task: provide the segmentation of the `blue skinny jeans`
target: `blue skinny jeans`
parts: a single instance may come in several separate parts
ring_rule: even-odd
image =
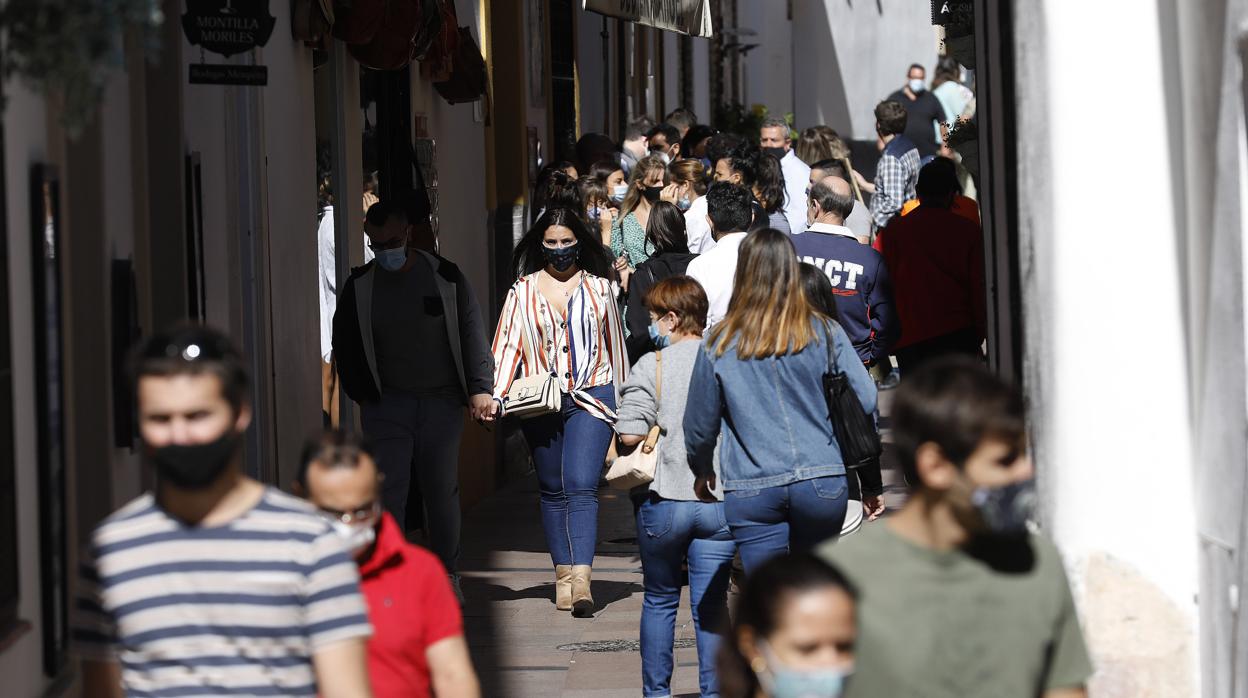
[[[570,396],[564,394],[561,412],[522,421],[522,429],[531,450],[539,482],[541,514],[548,548],[554,565],[591,565],[595,554],[598,517],[598,487],[613,430],[611,426],[577,406]],[[615,409],[614,387],[607,385],[588,389],[588,393],[610,408]]]
[[[727,618],[726,599],[732,562],[736,547],[726,522],[723,504],[668,500],[652,495],[641,505],[637,515],[638,537],[645,589],[640,630],[644,698],[666,698],[671,695],[674,631],[682,584],[682,563],[687,556],[691,611],[696,633],[700,688],[702,697],[718,696],[716,661],[722,628]]]

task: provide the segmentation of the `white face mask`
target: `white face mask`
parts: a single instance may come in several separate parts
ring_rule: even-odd
[[[911,79],[908,83],[910,90],[916,94],[923,92],[926,89],[924,80],[920,79]]]
[[[334,531],[344,543],[347,552],[355,557],[372,545],[376,539],[376,533],[373,522],[352,523],[348,524],[338,520],[331,520],[330,523]]]

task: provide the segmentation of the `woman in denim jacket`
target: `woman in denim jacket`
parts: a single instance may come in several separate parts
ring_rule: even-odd
[[[829,370],[829,348],[867,412],[876,411],[876,387],[841,327],[813,309],[803,291],[799,265],[789,237],[771,228],[751,233],[741,244],[732,297],[726,317],[710,332],[695,363],[684,420],[686,449],[700,495],[708,496],[718,483],[724,491],[725,514],[747,573],[772,556],[792,550],[805,550],[839,534],[846,513],[847,495],[846,469],[830,422],[822,378]],[[721,431],[720,461],[722,484],[711,467]]]
[[[658,424],[662,432],[654,481],[645,488],[636,521],[645,590],[640,629],[644,697],[659,698],[671,695],[674,629],[682,584],[682,562],[687,558],[691,610],[696,632],[701,696],[717,696],[716,660],[721,622],[727,618],[726,597],[732,561],[736,547],[726,522],[721,500],[699,501],[685,451],[682,426],[690,377],[700,348],[708,307],[707,295],[699,283],[687,275],[666,278],[650,288],[644,302],[649,309],[649,335],[659,349],[661,365],[654,353],[644,354],[635,365],[622,392],[616,431],[626,447],[640,443],[651,428]]]

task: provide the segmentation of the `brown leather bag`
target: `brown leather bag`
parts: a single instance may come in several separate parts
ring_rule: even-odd
[[[381,26],[368,43],[361,45],[350,45],[348,49],[352,56],[360,63],[366,67],[378,70],[396,70],[410,63],[416,56],[416,38],[422,26],[422,0],[387,0]]]
[[[454,58],[459,46],[459,26],[453,0],[435,0],[439,8],[441,25],[431,45],[421,59],[421,75],[431,82],[442,82],[450,79],[453,72]]]
[[[434,83],[435,90],[450,104],[476,101],[485,95],[488,85],[488,77],[485,63],[479,48],[468,27],[459,27],[459,35],[458,48],[454,56],[452,73],[448,80]]]
[[[327,49],[331,40],[331,32],[334,21],[333,6],[331,0],[291,0],[291,28],[293,38],[311,46]]]
[[[368,44],[382,27],[389,0],[334,0],[334,9],[333,36],[351,45]]]

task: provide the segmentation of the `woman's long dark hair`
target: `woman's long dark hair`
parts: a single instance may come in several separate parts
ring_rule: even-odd
[[[547,210],[533,225],[516,246],[513,256],[513,270],[517,278],[537,272],[547,266],[542,250],[545,231],[552,226],[568,227],[573,233],[578,243],[577,267],[591,274],[605,278],[612,278],[612,265],[599,237],[591,232],[578,212],[568,207],[555,207]]]
[[[718,660],[720,695],[724,698],[753,698],[760,688],[757,678],[739,647],[739,630],[743,627],[750,627],[757,638],[768,638],[775,632],[782,610],[795,594],[831,587],[841,589],[852,599],[857,599],[857,591],[841,572],[811,553],[795,553],[773,558],[756,569],[742,588],[737,601],[734,626],[721,644]]]
[[[829,279],[819,268],[809,263],[800,263],[800,269],[802,285],[808,301],[813,309],[839,324],[840,320],[839,313],[835,303],[835,296],[833,288]]]
[[[686,226],[684,215],[675,204],[664,201],[658,201],[652,206],[646,229],[646,243],[654,249],[654,254],[671,253],[688,253]]]
[[[777,158],[767,153],[763,153],[758,160],[758,168],[756,180],[754,187],[765,210],[769,215],[785,208],[786,189],[781,164]]]

